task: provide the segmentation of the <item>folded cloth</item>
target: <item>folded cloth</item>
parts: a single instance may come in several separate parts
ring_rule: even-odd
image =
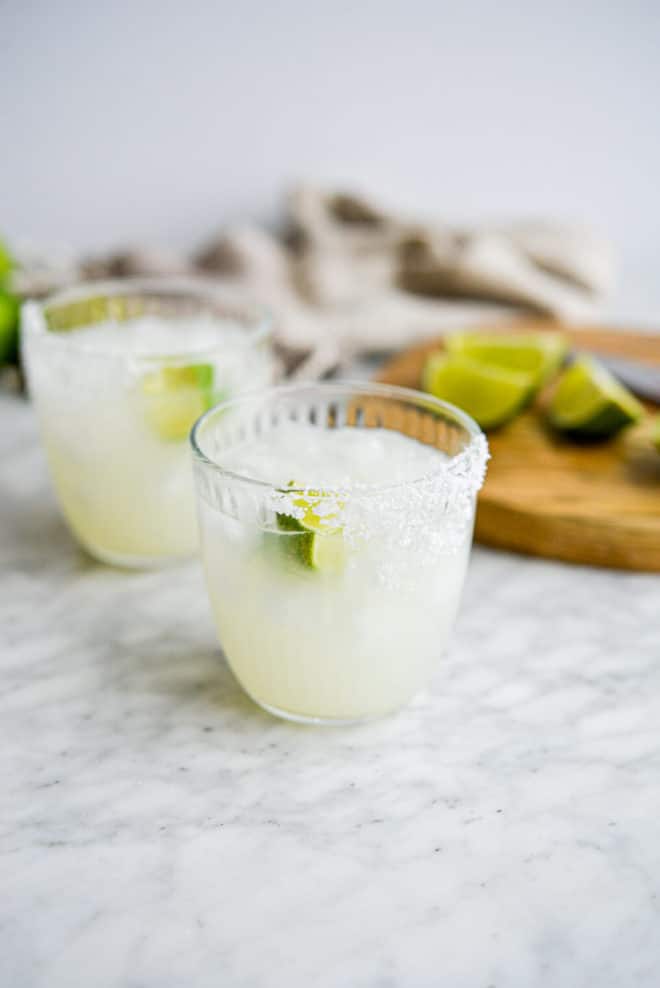
[[[275,239],[263,231],[244,227],[227,231],[196,258],[206,271],[241,278],[251,290],[269,303],[277,315],[277,334],[282,343],[295,349],[308,349],[315,359],[301,366],[298,373],[345,361],[364,352],[390,350],[453,328],[510,320],[531,311],[554,319],[588,322],[597,317],[599,301],[612,284],[613,266],[609,245],[579,227],[543,222],[460,230],[408,220],[385,211],[359,196],[322,191],[307,184],[294,189],[288,204],[288,227],[284,240]]]
[[[299,282],[314,302],[338,304],[397,286],[408,292],[438,298],[457,297],[487,300],[520,306],[557,318],[586,319],[593,313],[595,299],[611,286],[612,262],[609,247],[589,233],[573,226],[529,223],[496,228],[483,227],[472,230],[456,230],[432,224],[424,225],[387,215],[363,200],[339,194],[325,194],[305,185],[295,191],[291,205],[295,241],[298,245]]]
[[[612,284],[613,268],[610,246],[589,232],[573,226],[543,222],[459,229],[396,215],[359,196],[301,185],[289,196],[286,229],[281,238],[255,226],[244,225],[226,230],[190,258],[176,253],[141,249],[117,251],[106,257],[84,258],[78,266],[78,278],[201,273],[214,278],[222,285],[260,300],[273,311],[276,338],[290,370],[298,376],[319,376],[362,353],[390,350],[458,327],[493,323],[532,311],[554,319],[587,322],[597,317],[599,301]]]

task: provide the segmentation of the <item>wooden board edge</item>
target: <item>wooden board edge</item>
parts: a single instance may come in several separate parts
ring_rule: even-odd
[[[659,573],[660,569],[660,540],[650,537],[643,529],[623,523],[614,534],[607,524],[591,520],[551,517],[531,512],[523,512],[483,498],[478,500],[475,534],[475,540],[482,544],[527,555],[602,568]]]

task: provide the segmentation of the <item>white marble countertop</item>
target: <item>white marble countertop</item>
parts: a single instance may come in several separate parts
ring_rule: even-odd
[[[95,565],[78,552],[57,515],[28,404],[5,395],[0,401],[1,700],[0,891],[0,983],[3,987],[188,988],[431,988],[656,987],[660,973],[660,577],[576,568],[476,549],[451,656],[439,666],[432,691],[396,718],[353,729],[305,729],[269,718],[244,698],[220,657],[197,564],[157,573],[128,574]]]

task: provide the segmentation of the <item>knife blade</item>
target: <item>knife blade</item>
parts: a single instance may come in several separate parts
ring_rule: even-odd
[[[660,405],[660,366],[655,366],[639,361],[594,351],[572,351],[567,359],[569,363],[583,355],[593,357],[606,367],[618,380],[638,397],[654,403]]]

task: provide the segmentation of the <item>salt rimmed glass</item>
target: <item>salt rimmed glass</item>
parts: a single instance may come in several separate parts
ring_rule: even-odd
[[[271,713],[302,722],[350,723],[386,714],[404,705],[427,683],[447,645],[461,595],[472,538],[476,495],[483,481],[488,453],[485,439],[476,423],[460,410],[431,396],[403,388],[361,383],[326,383],[281,386],[219,405],[201,418],[191,435],[203,559],[211,604],[226,659],[247,694]],[[304,477],[306,486],[236,469],[236,453],[275,434],[294,422],[318,429],[389,429],[441,452],[433,457],[433,469],[402,483],[352,484],[333,490],[318,477]],[[316,525],[324,523],[323,534],[309,534],[310,505]],[[332,562],[339,543],[341,564]],[[333,563],[324,570],[323,558]]]
[[[221,399],[273,382],[269,319],[262,309],[231,300],[201,280],[138,279],[82,285],[41,302],[27,302],[22,313],[22,349],[31,395],[35,403],[53,484],[63,513],[74,535],[92,555],[109,564],[131,567],[157,567],[193,554],[198,542],[188,435],[198,415]],[[147,352],[134,334],[146,331],[152,334]],[[92,327],[104,333],[102,337],[76,332]]]

